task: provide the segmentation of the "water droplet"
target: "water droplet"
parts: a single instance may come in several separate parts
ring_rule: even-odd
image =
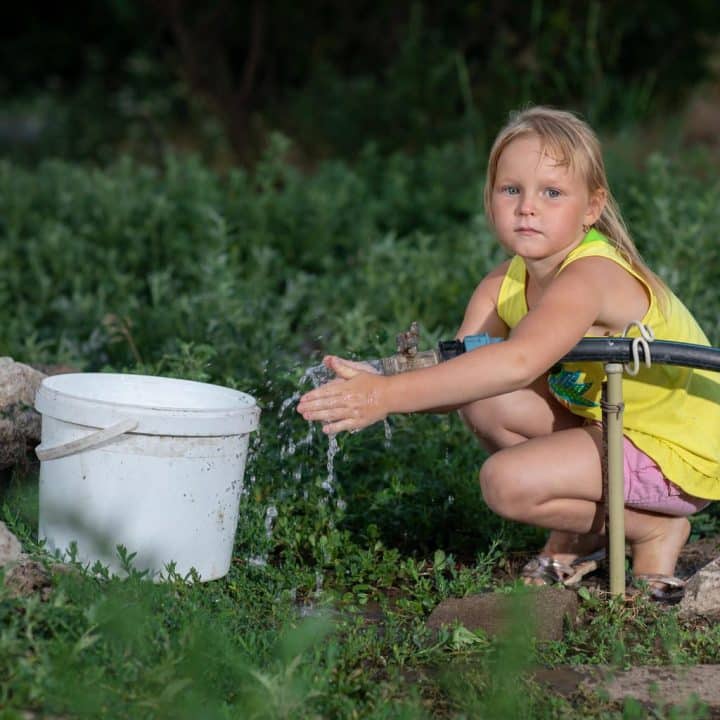
[[[281,405],[280,409],[278,413],[278,417],[281,417],[290,406],[298,401],[301,395],[301,391],[296,391],[293,395],[283,401]]]
[[[265,524],[266,537],[270,539],[272,535],[272,531],[273,525],[278,515],[277,509],[274,505],[270,505],[267,509],[265,515],[264,526]]]

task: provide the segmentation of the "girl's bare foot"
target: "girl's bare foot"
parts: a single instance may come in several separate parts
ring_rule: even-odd
[[[689,536],[691,528],[688,518],[682,517],[662,516],[658,515],[653,529],[640,539],[631,542],[633,561],[633,572],[636,576],[641,575],[662,575],[673,576],[678,557]]]

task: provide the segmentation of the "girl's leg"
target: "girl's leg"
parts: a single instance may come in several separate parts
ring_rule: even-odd
[[[488,452],[493,453],[537,437],[546,436],[556,431],[583,426],[583,421],[557,402],[548,391],[547,376],[543,376],[529,386],[514,392],[472,403],[459,410],[460,416]],[[580,535],[556,530],[551,532],[541,554],[551,556],[562,562],[568,563],[595,550],[602,544],[602,540],[593,533]]]
[[[459,415],[489,453],[509,447],[532,438],[542,436],[559,430],[583,426],[583,421],[561,405],[549,393],[546,376],[542,376],[531,385],[520,390],[468,404],[459,410]]]
[[[571,534],[604,533],[604,507],[602,501],[602,430],[592,425],[563,430],[530,439],[499,451],[486,460],[481,470],[480,481],[486,502],[497,513],[510,519]],[[635,573],[673,575],[678,555],[689,534],[688,519],[625,509],[625,532],[633,552],[633,568]],[[552,550],[553,544],[549,542],[545,549]]]

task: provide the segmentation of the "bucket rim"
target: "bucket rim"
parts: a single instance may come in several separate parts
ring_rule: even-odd
[[[260,410],[254,397],[241,391],[219,385],[184,379],[128,373],[70,373],[44,378],[37,392],[34,405],[37,411],[62,422],[97,428],[105,428],[125,418],[138,420],[138,427],[130,434],[196,436],[215,436],[243,434],[256,430],[259,424]],[[190,394],[186,400],[189,406],[167,404],[158,399],[158,386],[164,384],[168,390],[173,383],[175,392],[182,386],[208,392],[207,407],[192,406],[207,399],[200,394]],[[100,388],[96,385],[85,393],[79,392],[76,384],[80,379],[95,381],[102,377]],[[128,401],[122,393],[140,395],[148,389],[149,402],[138,402],[134,397]],[[110,397],[103,397],[102,381],[109,383],[105,388]],[[133,387],[131,380],[147,384]],[[118,381],[126,383],[123,387]]]
[[[188,414],[196,413],[201,414],[211,414],[219,412],[242,412],[252,410],[257,404],[256,398],[242,391],[215,384],[181,378],[176,378],[135,373],[109,373],[95,372],[93,373],[66,373],[49,376],[43,379],[38,392],[43,388],[65,398],[77,401],[113,407]],[[55,387],[54,384],[68,378],[82,378],[101,378],[125,379],[129,378],[163,382],[174,382],[206,388],[212,388],[214,392],[221,392],[227,395],[232,395],[243,401],[242,407],[234,404],[225,406],[219,405],[208,408],[181,408],[174,406],[155,404],[141,404],[129,402],[115,401],[87,396]]]

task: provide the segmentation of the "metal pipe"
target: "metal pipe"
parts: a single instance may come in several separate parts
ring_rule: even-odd
[[[624,516],[624,468],[623,411],[622,379],[623,365],[619,363],[606,363],[605,368],[607,379],[604,385],[603,422],[606,429],[606,453],[607,495],[605,499],[607,506],[606,520],[609,549],[608,555],[610,594],[616,596],[625,594],[625,539]]]

